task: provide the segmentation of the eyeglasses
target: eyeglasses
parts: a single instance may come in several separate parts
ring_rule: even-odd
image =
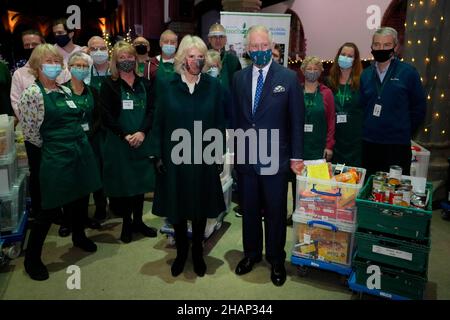
[[[92,51],[106,51],[107,49],[107,47],[89,47],[89,50]]]
[[[89,65],[83,64],[72,64],[74,65],[70,65],[70,67],[73,67],[81,69],[89,69]]]

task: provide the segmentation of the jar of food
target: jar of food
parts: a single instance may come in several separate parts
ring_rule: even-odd
[[[402,192],[403,196],[403,201],[407,203],[408,205],[409,206],[411,202],[412,190],[413,188],[409,180],[407,180],[407,181],[403,180],[402,179],[402,183],[398,189],[398,190]],[[409,181],[409,185],[408,182]]]
[[[373,190],[382,190],[384,189],[384,185],[386,180],[384,175],[375,175],[372,182],[373,182],[372,189]]]
[[[6,130],[4,129],[0,129],[0,155],[5,155],[7,151],[7,141]]]
[[[385,202],[392,203],[390,200],[391,194],[393,194],[394,193],[396,189],[396,185],[388,182],[385,186]]]
[[[394,178],[400,180],[402,176],[402,167],[401,167],[397,165],[394,165],[390,166],[389,174],[389,178]]]
[[[414,207],[421,209],[425,209],[426,205],[426,200],[427,196],[426,193],[418,193],[414,192],[411,197],[411,205]]]

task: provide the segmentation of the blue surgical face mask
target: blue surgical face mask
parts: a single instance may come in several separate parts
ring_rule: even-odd
[[[165,55],[170,56],[172,56],[176,51],[176,46],[174,45],[164,44],[162,47],[162,51]]]
[[[72,76],[73,76],[80,81],[83,81],[89,74],[89,68],[84,68],[72,67],[70,71],[71,71]]]
[[[62,68],[60,64],[42,64],[41,70],[46,77],[51,80],[55,80],[58,77],[62,70]]]
[[[98,50],[91,52],[91,54],[90,55],[94,62],[94,63],[99,65],[104,63],[108,60],[109,56],[107,51]]]
[[[249,51],[249,55],[251,59],[254,64],[259,66],[263,66],[267,65],[270,61],[272,57],[272,50],[270,49],[263,51],[262,50],[254,51]]]
[[[341,55],[339,55],[338,61],[339,67],[343,69],[347,69],[351,68],[353,64],[354,58]]]
[[[216,78],[216,76],[217,78],[219,74],[219,70],[218,67],[212,67],[207,71],[207,75],[208,74],[211,76]]]

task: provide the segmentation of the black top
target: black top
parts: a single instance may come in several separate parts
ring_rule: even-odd
[[[99,103],[101,112],[101,121],[103,126],[111,130],[115,134],[123,139],[126,135],[123,131],[118,121],[122,108],[121,85],[126,90],[132,93],[141,88],[141,82],[143,83],[146,91],[147,97],[146,115],[139,130],[147,135],[152,126],[154,107],[154,95],[150,81],[136,75],[135,80],[132,87],[129,86],[127,82],[120,78],[114,81],[110,76],[106,78],[101,87]]]

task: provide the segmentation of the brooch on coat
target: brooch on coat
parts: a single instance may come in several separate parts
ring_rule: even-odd
[[[280,85],[279,85],[275,87],[273,91],[273,93],[279,93],[284,92],[286,91],[284,87]]]

